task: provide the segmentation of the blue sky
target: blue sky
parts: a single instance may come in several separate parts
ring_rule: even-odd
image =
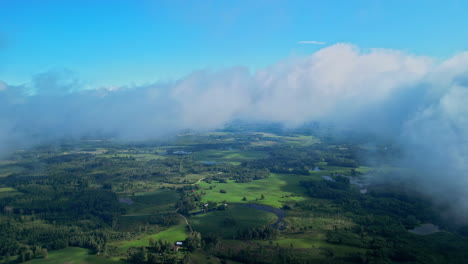
[[[177,79],[196,69],[216,69],[242,65],[254,70],[288,57],[310,54],[325,46],[340,42],[351,43],[363,48],[383,48],[403,50],[415,54],[443,58],[468,49],[468,19],[466,15],[468,1],[396,1],[348,1],[256,1],[252,0],[228,1],[167,1],[103,0],[99,1],[29,0],[0,0],[0,80],[10,84],[26,83],[35,75],[47,71],[65,68],[72,71],[90,86],[116,86]],[[313,41],[324,41],[327,45],[298,44],[298,41]]]

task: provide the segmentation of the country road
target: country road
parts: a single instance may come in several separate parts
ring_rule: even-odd
[[[191,233],[193,232],[193,230],[189,222],[188,223],[188,219],[183,215],[181,214],[177,214],[180,216],[184,219],[187,225],[188,226]]]
[[[205,179],[205,177],[202,178],[197,181],[198,182],[191,184],[194,185],[199,184],[201,181]]]

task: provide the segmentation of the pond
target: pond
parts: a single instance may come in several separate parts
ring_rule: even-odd
[[[365,182],[365,179],[355,178],[357,177],[352,177],[345,175],[340,175],[347,178],[350,180],[350,184],[357,186],[361,189],[359,190],[361,194],[366,194],[368,191],[368,189],[366,188],[368,185],[369,184]]]
[[[335,181],[332,177],[324,175],[322,176],[321,176],[324,180],[331,181],[335,182],[333,181]]]
[[[408,231],[415,234],[420,235],[427,235],[442,231],[435,225],[431,223],[426,223],[409,230]]]
[[[133,203],[132,199],[128,197],[121,197],[120,199],[119,197],[119,202],[122,203],[124,203],[128,205],[132,205]]]
[[[342,175],[338,175],[349,179],[351,185],[354,185],[360,187],[359,191],[360,191],[361,194],[365,194],[369,191],[367,190],[369,189],[365,188],[368,184],[363,181],[365,180],[354,177],[351,177],[346,175],[340,174]],[[322,176],[321,176],[324,180],[331,181],[336,181],[332,177],[324,175]]]

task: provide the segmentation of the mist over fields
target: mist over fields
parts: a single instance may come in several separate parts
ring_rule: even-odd
[[[468,52],[460,53],[444,60],[436,60],[430,57],[412,55],[403,51],[382,49],[362,50],[350,44],[335,44],[309,56],[289,58],[262,69],[252,72],[242,66],[214,71],[200,70],[173,82],[148,84],[140,87],[100,87],[93,89],[83,89],[85,83],[67,70],[46,72],[33,76],[29,84],[10,84],[0,80],[0,152],[5,154],[18,148],[28,147],[40,142],[67,137],[77,137],[99,134],[111,134],[122,139],[139,140],[155,138],[185,129],[200,131],[220,128],[234,119],[278,122],[292,128],[308,121],[324,121],[352,127],[394,139],[404,147],[405,157],[401,165],[412,167],[416,172],[408,181],[416,184],[450,211],[458,211],[461,217],[468,212],[468,177]]]

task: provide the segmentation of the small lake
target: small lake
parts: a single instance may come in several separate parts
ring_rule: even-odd
[[[435,225],[431,223],[426,223],[428,224],[423,224],[407,231],[419,235],[427,235],[439,232],[441,231],[438,226]]]
[[[132,205],[133,203],[132,199],[128,197],[122,197],[118,199],[120,203],[124,203],[128,205]]]
[[[360,187],[360,190],[359,190],[361,194],[365,194],[369,191],[368,190],[366,187],[368,184],[364,182],[364,180],[358,178],[345,175],[338,175],[349,179],[351,185],[354,185]],[[334,181],[336,180],[329,176],[323,175],[324,176],[320,176],[325,180],[330,181],[336,182]]]
[[[333,181],[335,181],[332,177],[324,175],[322,176],[321,176],[324,180],[331,181],[335,182]]]
[[[345,175],[340,175],[347,178],[350,180],[350,184],[357,186],[361,189],[359,190],[361,194],[365,194],[369,191],[368,190],[366,187],[369,185],[364,180],[359,178],[347,176]]]
[[[368,185],[361,179],[355,177],[351,177],[346,175],[340,175],[340,176],[348,178],[350,180],[350,184],[355,185],[360,187],[364,187]]]
[[[312,170],[315,171],[323,171],[317,166]]]

